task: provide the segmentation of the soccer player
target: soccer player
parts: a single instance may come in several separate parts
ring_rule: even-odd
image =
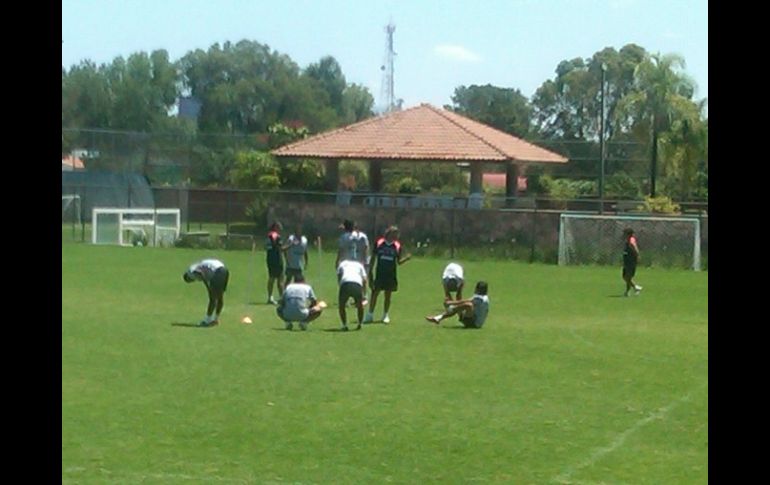
[[[197,281],[202,281],[207,288],[209,300],[206,315],[200,323],[200,326],[212,326],[217,325],[224,305],[224,293],[226,290],[229,278],[229,271],[222,262],[216,259],[205,259],[191,265],[187,271],[182,275],[185,282],[190,283]]]
[[[446,266],[442,274],[442,284],[445,295],[445,300],[449,301],[462,299],[462,291],[464,283],[464,272],[463,268],[460,264],[452,262]],[[455,292],[455,296],[453,298],[451,292]]]
[[[360,330],[364,314],[364,294],[367,282],[367,275],[363,266],[360,262],[353,260],[343,260],[337,268],[337,274],[339,285],[338,308],[341,321],[341,327],[343,331],[348,331],[346,308],[347,301],[351,298],[353,299],[357,308],[358,325],[355,329]]]
[[[479,281],[476,285],[474,293],[471,299],[445,301],[446,312],[435,316],[426,316],[425,319],[438,325],[443,319],[457,314],[462,325],[466,328],[481,328],[484,324],[488,314],[489,308],[488,285],[483,281]]]
[[[277,283],[277,292],[280,297],[283,291],[283,269],[282,244],[280,232],[283,229],[281,223],[276,221],[270,227],[265,241],[266,255],[266,260],[268,271],[268,280],[267,287],[268,297],[267,304],[271,304],[276,305],[277,303],[273,296],[273,292],[274,284]]]
[[[372,322],[378,296],[381,291],[385,292],[382,323],[390,323],[389,312],[391,301],[391,294],[398,290],[397,267],[410,259],[412,254],[407,254],[402,257],[402,245],[398,239],[399,231],[396,226],[390,226],[383,237],[379,238],[375,244],[369,275],[372,287],[369,310],[364,321],[366,323]],[[376,278],[372,278],[376,267]]]
[[[307,266],[308,262],[308,242],[306,237],[302,235],[301,226],[297,225],[293,234],[288,237],[287,243],[283,248],[286,261],[286,285],[293,281],[297,282],[300,277],[304,280],[303,271]]]
[[[623,232],[624,241],[622,277],[626,284],[624,296],[629,296],[629,290],[634,289],[636,295],[640,294],[642,287],[633,282],[639,257],[639,250],[634,232],[632,228],[626,228]]]
[[[292,330],[293,326],[293,322],[297,321],[302,330],[306,330],[308,323],[319,317],[327,305],[324,301],[318,301],[314,292],[311,286],[305,283],[304,276],[301,274],[294,276],[294,282],[287,285],[279,301],[276,311],[278,315],[285,323],[286,330]]]
[[[356,243],[356,255],[357,259],[365,268],[368,274],[369,266],[369,251],[370,247],[368,237],[360,228],[358,224],[354,224],[353,237]]]
[[[355,225],[353,221],[347,219],[343,221],[341,228],[343,232],[341,234],[338,240],[338,251],[335,263],[335,270],[339,267],[340,263],[345,260],[358,260],[357,255],[357,244],[355,235],[353,234]]]
[[[351,237],[355,243],[355,257],[364,267],[368,275],[369,272],[369,249],[370,247],[368,237],[360,228],[357,223],[353,222],[353,230],[351,234]],[[364,298],[363,305],[367,306],[366,293],[366,287],[364,287]],[[350,302],[351,307],[357,304],[353,301]],[[346,255],[350,256],[350,251],[344,251]],[[347,246],[347,242],[343,243]]]

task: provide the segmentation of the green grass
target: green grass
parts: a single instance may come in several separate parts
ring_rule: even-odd
[[[266,305],[266,271],[263,252],[110,247],[62,244],[62,483],[505,483],[528,484],[553,483],[708,483],[708,273],[641,268],[636,279],[645,287],[640,297],[622,298],[620,267],[562,267],[511,262],[468,262],[465,266],[469,287],[482,278],[489,282],[491,311],[483,330],[459,330],[456,318],[435,326],[422,318],[441,309],[440,273],[447,260],[414,259],[400,268],[400,291],[394,294],[390,325],[367,324],[362,331],[339,332],[332,255],[312,255],[307,273],[319,296],[332,304],[307,332],[285,332],[272,307]],[[207,256],[220,257],[232,270],[221,325],[213,328],[194,328],[206,309],[204,285],[184,283],[181,276],[190,263]],[[251,326],[238,323],[247,314],[255,321]]]

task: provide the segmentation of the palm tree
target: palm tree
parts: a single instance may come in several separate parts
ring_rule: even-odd
[[[675,119],[686,118],[685,113],[691,113],[695,83],[685,74],[681,72],[685,65],[684,59],[680,55],[670,54],[651,54],[637,66],[634,73],[634,81],[635,89],[620,100],[616,114],[622,125],[643,136],[651,136],[652,146],[650,173],[650,196],[655,197],[658,154],[658,141],[660,134],[669,129]]]

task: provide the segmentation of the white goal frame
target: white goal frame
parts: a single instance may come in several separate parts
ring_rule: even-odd
[[[72,206],[73,213],[76,214],[75,221],[74,221],[77,225],[81,225],[81,199],[80,195],[76,194],[62,194],[62,214]],[[65,221],[61,221],[64,223],[73,222],[71,221]]]
[[[645,222],[660,223],[680,223],[693,224],[693,231],[691,252],[692,256],[691,270],[701,271],[701,221],[699,217],[661,216],[635,216],[579,214],[562,213],[560,217],[559,230],[558,265],[585,264],[580,261],[574,261],[570,250],[575,242],[571,240],[571,236],[567,231],[568,220],[582,219],[589,220],[601,221],[613,221],[617,223],[612,232],[613,241],[598,241],[596,245],[604,244],[614,248],[619,254],[622,250],[622,239],[616,234],[619,226],[633,228],[638,236]],[[653,241],[642,239],[640,245],[640,251],[643,262],[645,258],[645,246],[652,248]],[[656,243],[666,249],[665,243]],[[617,262],[620,263],[621,259],[617,257]],[[592,242],[586,241],[587,245]]]
[[[116,208],[103,207],[92,209],[92,244],[115,244],[123,246],[132,246],[132,241],[125,236],[127,232],[139,230],[145,233],[148,237],[148,245],[159,246],[163,239],[161,235],[165,232],[173,232],[174,240],[178,239],[181,231],[181,211],[177,208],[154,209],[150,208]],[[99,223],[101,215],[115,215],[117,220],[117,233],[108,240],[99,240]],[[174,225],[159,224],[159,216],[173,216]],[[133,218],[129,216],[141,216]]]

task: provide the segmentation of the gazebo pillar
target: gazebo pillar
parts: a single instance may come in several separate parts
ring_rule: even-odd
[[[324,186],[325,190],[333,192],[337,191],[339,187],[339,159],[325,159],[325,177]]]
[[[482,175],[482,170],[483,168],[481,162],[470,162],[470,192],[471,194],[483,192]]]
[[[382,193],[382,160],[373,159],[369,161],[369,179],[370,191],[376,193]]]
[[[519,166],[514,162],[510,161],[506,163],[506,199],[507,205],[511,204],[517,196],[517,190],[519,171]]]

